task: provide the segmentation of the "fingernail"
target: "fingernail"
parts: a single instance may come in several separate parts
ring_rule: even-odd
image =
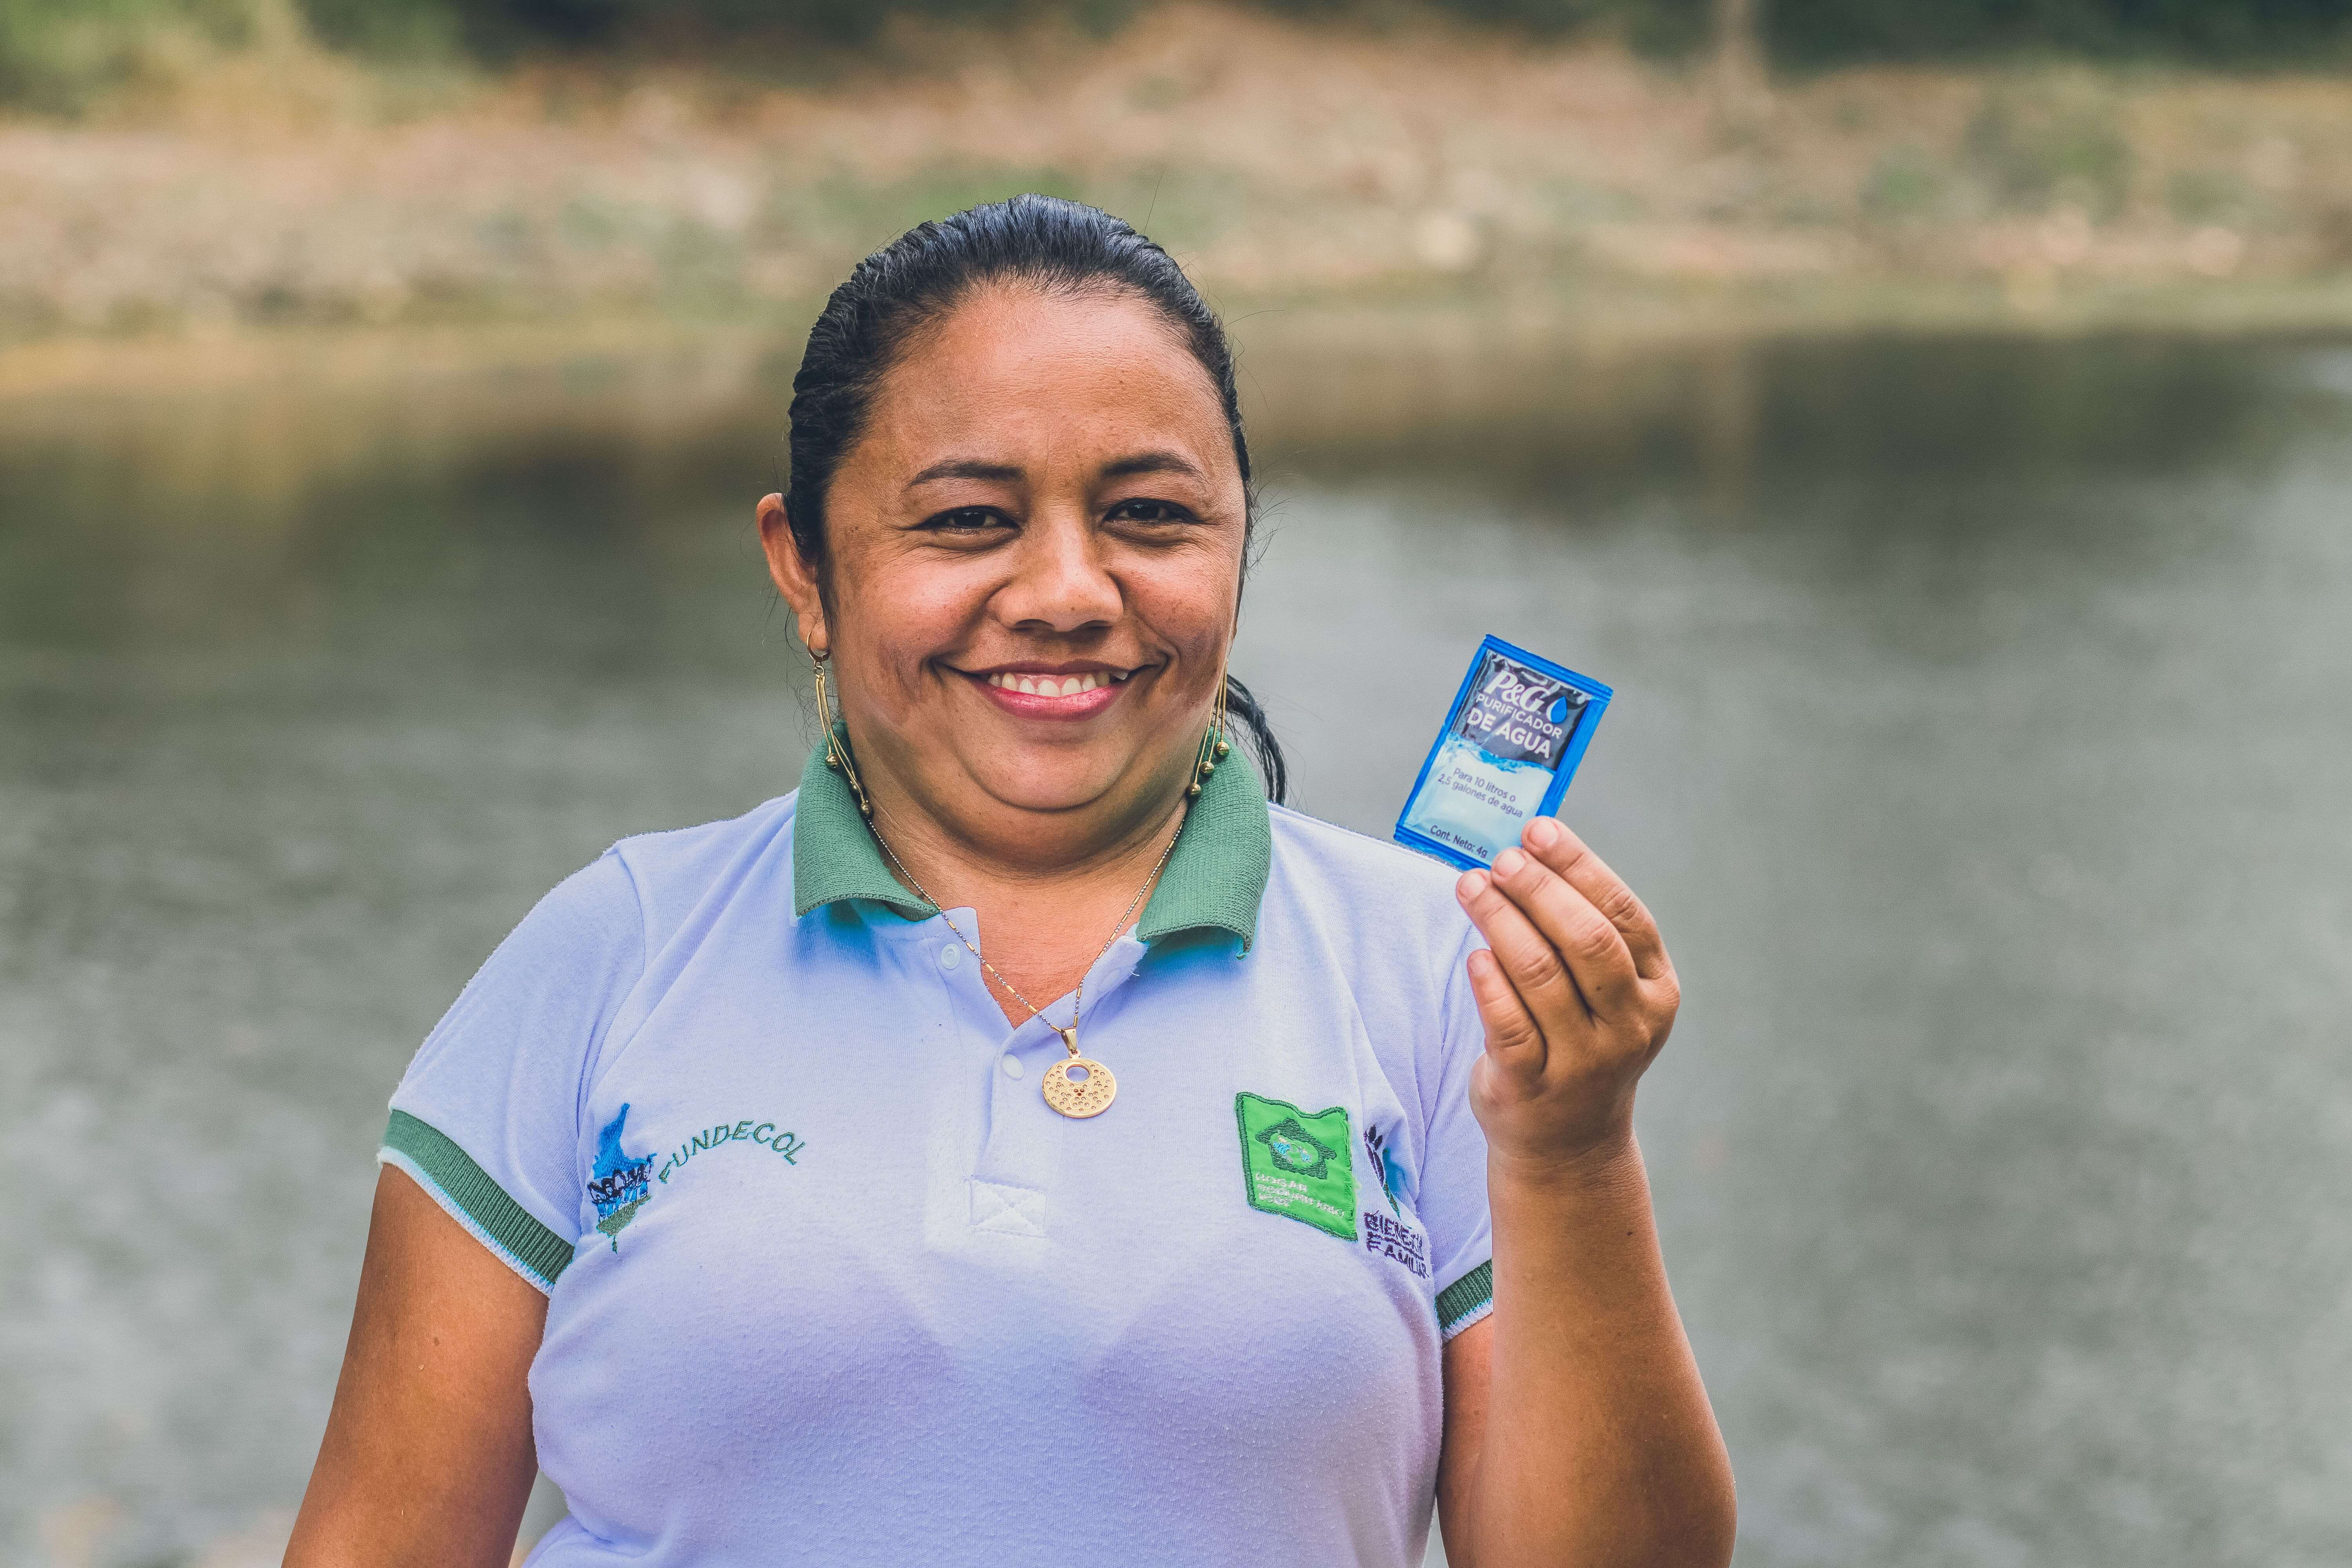
[[[1463,875],[1457,881],[1457,895],[1464,902],[1475,900],[1486,891],[1488,880],[1486,873],[1482,871],[1471,871]]]
[[[1529,823],[1525,831],[1525,838],[1529,845],[1538,849],[1545,849],[1553,846],[1559,837],[1560,827],[1555,820],[1548,816],[1539,816]]]
[[[1494,861],[1493,869],[1496,875],[1506,879],[1515,877],[1525,865],[1526,858],[1518,849],[1511,848],[1505,851]]]

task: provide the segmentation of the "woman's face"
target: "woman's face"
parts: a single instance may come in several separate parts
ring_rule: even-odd
[[[885,809],[914,804],[944,827],[1021,857],[1156,825],[1188,778],[1235,625],[1245,530],[1245,493],[1215,387],[1171,324],[1129,292],[1047,295],[1021,285],[985,287],[909,342],[877,392],[861,437],[845,456],[828,495],[829,605],[793,548],[776,497],[761,507],[771,566],[812,647],[827,649],[863,773]]]

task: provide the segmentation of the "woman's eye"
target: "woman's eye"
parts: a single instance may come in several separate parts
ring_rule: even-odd
[[[1119,503],[1112,509],[1109,515],[1111,521],[1157,524],[1181,522],[1191,521],[1191,513],[1185,509],[1170,502],[1149,499],[1135,499]]]
[[[942,531],[971,532],[997,529],[1007,525],[1005,519],[992,508],[957,508],[929,519],[926,526]]]

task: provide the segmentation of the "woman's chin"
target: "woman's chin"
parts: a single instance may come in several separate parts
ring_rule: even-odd
[[[1023,748],[1013,755],[992,760],[992,765],[975,769],[973,773],[985,794],[1004,808],[1042,815],[1076,815],[1108,805],[1136,776],[1131,757],[1071,753],[1063,748]]]
[[[1016,811],[1043,816],[1066,816],[1083,812],[1100,804],[1108,792],[1106,782],[1093,779],[1056,781],[1032,776],[997,781],[986,791],[999,805]]]

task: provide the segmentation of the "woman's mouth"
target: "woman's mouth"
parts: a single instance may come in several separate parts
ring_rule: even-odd
[[[1005,671],[992,672],[987,678],[989,684],[997,689],[1048,697],[1067,697],[1125,681],[1129,672],[1119,670],[1089,670],[1080,674],[1060,677]]]
[[[971,677],[1002,709],[1022,717],[1073,720],[1092,717],[1112,704],[1135,671],[1110,667],[1096,666],[1072,669],[1011,668],[975,673]]]

